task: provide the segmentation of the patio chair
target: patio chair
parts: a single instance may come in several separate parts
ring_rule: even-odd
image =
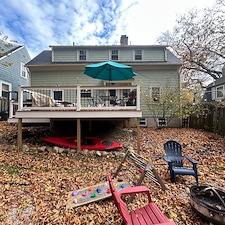
[[[114,185],[110,174],[108,174],[108,176],[109,186],[116,206],[123,220],[123,224],[126,225],[155,225],[153,224],[162,225],[177,225],[173,222],[169,222],[165,215],[163,214],[156,204],[151,199],[151,197],[149,189],[145,186],[137,186],[133,187],[125,188],[119,191],[117,191]],[[124,195],[128,195],[137,194],[140,193],[145,193],[147,196],[148,200],[148,204],[141,208],[137,208],[136,210],[132,211],[129,212],[126,203],[120,198]]]
[[[170,172],[171,180],[171,182],[175,182],[176,175],[191,175],[195,177],[196,181],[197,185],[198,184],[197,161],[196,161],[189,157],[185,156],[182,155],[182,148],[181,144],[173,140],[170,140],[165,143],[164,144],[164,149],[166,154],[167,155],[162,158],[168,163],[168,168]],[[184,166],[184,159],[187,159],[192,164],[192,168],[188,168],[187,166]]]

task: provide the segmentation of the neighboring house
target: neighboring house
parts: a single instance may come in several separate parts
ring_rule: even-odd
[[[77,120],[77,134],[80,134],[80,121],[103,120],[123,120],[128,127],[133,126],[139,126],[141,121],[141,125],[149,127],[155,127],[156,125],[152,114],[141,101],[143,89],[148,92],[150,98],[155,100],[154,104],[158,104],[160,100],[160,95],[165,88],[176,89],[179,97],[180,81],[179,70],[182,63],[174,54],[167,49],[167,46],[155,45],[128,45],[128,39],[126,35],[122,35],[120,45],[82,45],[60,46],[50,46],[52,50],[45,50],[25,65],[30,71],[30,87],[20,87],[18,95],[18,111],[12,117],[19,123],[18,127],[21,127],[22,123],[29,122],[44,123],[52,123],[57,120]],[[83,73],[86,65],[112,60],[126,65],[130,65],[138,75],[129,80],[119,81],[111,81],[95,79],[88,76]],[[172,120],[168,126],[180,126],[180,120]]]
[[[222,77],[209,84],[206,89],[204,96],[204,101],[207,102],[212,102],[225,101],[225,65],[222,70]]]
[[[17,98],[17,97],[14,92],[18,92],[18,86],[21,85],[29,85],[29,77],[27,69],[24,65],[31,60],[31,59],[27,50],[25,46],[20,45],[13,43],[7,43],[2,41],[1,43],[0,41],[0,95],[1,103],[7,99],[10,98]],[[1,111],[8,111],[7,107],[6,107],[1,104],[0,112]]]

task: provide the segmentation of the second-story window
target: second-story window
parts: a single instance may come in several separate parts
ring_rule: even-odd
[[[136,51],[135,49],[134,55],[134,59],[137,60],[142,60],[142,50],[138,49]]]
[[[87,54],[86,50],[79,50],[79,60],[81,61],[85,61],[87,58],[86,52]]]
[[[119,54],[118,50],[111,50],[111,59],[112,61],[120,59],[119,58]]]
[[[27,80],[28,74],[27,68],[26,68],[24,63],[21,62],[21,77],[26,78]]]

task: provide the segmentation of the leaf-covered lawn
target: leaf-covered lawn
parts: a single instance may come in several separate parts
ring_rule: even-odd
[[[94,203],[71,210],[66,210],[66,205],[69,191],[80,189],[105,181],[106,173],[115,171],[122,158],[115,157],[111,152],[106,156],[99,157],[93,154],[84,155],[79,153],[60,154],[41,150],[41,143],[32,141],[32,135],[22,141],[30,148],[26,150],[17,149],[16,144],[16,127],[8,124],[4,122],[0,122],[0,209],[0,220],[1,224],[68,224],[75,224],[79,225],[92,224],[94,225],[121,224],[121,219],[115,206],[112,199],[107,200]],[[186,128],[179,129],[175,128],[159,129],[141,128],[141,155],[151,158],[157,171],[169,190],[164,191],[158,186],[147,179],[143,182],[151,191],[154,200],[169,219],[174,220],[177,224],[190,225],[209,224],[200,219],[193,211],[190,206],[188,192],[190,186],[194,184],[195,178],[188,176],[178,176],[176,184],[171,183],[166,163],[160,157],[164,155],[163,144],[168,140],[173,139],[179,142],[183,145],[183,149],[184,155],[188,155],[199,162],[198,170],[200,183],[209,184],[223,188],[225,188],[225,142],[223,137],[203,131]],[[121,129],[117,129],[110,138],[116,141],[120,141],[127,147],[136,147],[136,137],[130,132],[124,131]],[[135,200],[129,207],[133,208],[144,201],[144,197]]]

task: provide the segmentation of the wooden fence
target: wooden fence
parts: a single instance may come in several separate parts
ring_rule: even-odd
[[[225,136],[225,106],[212,104],[204,104],[201,109],[201,113],[196,114],[192,114],[190,117],[189,123],[189,127],[199,129],[203,129],[220,135]]]

